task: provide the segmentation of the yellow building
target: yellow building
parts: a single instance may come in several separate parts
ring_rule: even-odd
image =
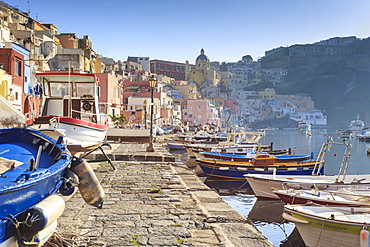
[[[274,99],[276,95],[275,90],[271,88],[268,88],[263,91],[259,91],[258,94],[259,98],[264,99]]]
[[[208,57],[204,53],[204,49],[201,49],[201,54],[196,58],[195,67],[190,66],[188,59],[186,62],[185,71],[185,79],[189,82],[193,82],[199,85],[207,81],[212,83],[212,85],[217,85],[220,81],[219,75],[218,74],[219,72],[211,69],[210,66],[210,61]]]
[[[193,84],[189,84],[187,85],[174,85],[174,89],[180,92],[181,96],[186,99],[192,100],[196,100],[200,98],[200,95],[197,90],[197,86]]]
[[[11,84],[11,76],[10,76],[7,74],[6,74],[5,70],[0,69],[0,95],[2,96],[6,99],[8,99],[9,93],[9,88]]]

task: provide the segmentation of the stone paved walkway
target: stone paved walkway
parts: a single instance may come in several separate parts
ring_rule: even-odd
[[[66,203],[66,209],[58,222],[59,227],[57,233],[70,242],[73,235],[79,239],[74,241],[77,246],[107,247],[136,246],[242,246],[273,246],[254,226],[246,222],[245,218],[221,199],[219,195],[209,188],[189,169],[184,164],[173,162],[148,162],[126,161],[114,161],[115,170],[106,162],[100,164],[94,163],[93,167],[105,191],[105,201],[101,210],[85,203],[78,192]],[[212,223],[213,217],[222,217],[227,220],[223,223]],[[133,152],[139,147],[128,143],[126,147]]]

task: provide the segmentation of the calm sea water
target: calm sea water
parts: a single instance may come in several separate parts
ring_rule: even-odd
[[[285,223],[281,215],[283,211],[284,204],[278,200],[261,200],[256,198],[248,184],[242,181],[223,180],[203,177],[204,182],[210,187],[215,189],[228,204],[247,218],[253,221],[256,227],[276,246],[291,246],[298,247],[305,246],[300,236],[293,223]],[[338,143],[343,143],[343,140],[335,130],[328,129],[318,130],[313,128],[311,137],[293,130],[287,130],[267,131],[265,136],[260,141],[259,143],[269,145],[272,141],[274,149],[285,149],[290,148],[298,154],[309,154],[313,151],[315,159],[316,158],[324,142],[331,138],[339,144],[333,144],[330,150],[325,154],[325,174],[337,174],[341,165],[345,147]],[[350,154],[350,158],[348,174],[370,174],[370,156],[367,155],[367,150],[370,146],[370,143],[360,141],[355,138],[348,140],[352,145],[352,150]],[[184,154],[179,154],[181,159],[184,160]]]

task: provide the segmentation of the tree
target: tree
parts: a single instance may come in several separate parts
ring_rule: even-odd
[[[112,121],[116,127],[123,127],[125,123],[127,120],[127,119],[126,115],[121,113],[122,114],[110,115],[109,116],[112,120]]]

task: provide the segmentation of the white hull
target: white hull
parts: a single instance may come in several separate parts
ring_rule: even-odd
[[[244,153],[246,154],[247,152],[256,150],[258,146],[257,144],[235,144],[237,145],[223,146],[212,147],[212,152],[231,153]]]
[[[358,114],[356,120],[351,121],[350,125],[348,127],[349,130],[354,131],[360,131],[365,127],[365,123],[361,120],[360,121],[359,116]]]
[[[338,232],[334,231],[311,226],[306,224],[295,224],[305,244],[308,246],[326,247],[331,246],[339,246],[343,247],[345,246],[350,247],[359,246],[360,241],[360,237],[359,235],[342,232]]]
[[[365,235],[369,233],[367,229],[367,225],[370,219],[369,208],[330,207],[316,206],[296,206],[285,206],[283,217],[287,220],[293,222],[296,226],[306,246],[319,246],[323,247],[332,246],[350,247],[357,246],[369,246],[369,238],[367,237],[361,238],[361,231],[364,231]]]
[[[54,134],[59,135],[65,136],[64,141],[69,146],[80,146],[81,148],[85,148],[92,147],[98,145],[103,142],[106,136],[107,130],[98,130],[82,126],[62,123],[53,123],[50,125],[32,125],[31,128],[39,130],[49,135],[53,135],[53,133],[49,133],[49,131],[54,131]],[[54,137],[56,136],[51,136]]]
[[[306,189],[310,189],[315,185],[318,189],[323,190],[337,190],[341,188],[346,188],[350,187],[355,189],[362,188],[365,186],[370,186],[370,175],[347,175],[344,183],[335,183],[337,176],[312,176],[308,175],[298,176],[293,176],[275,175],[277,176],[269,175],[258,175],[250,174],[245,176],[248,182],[257,198],[261,198],[280,199],[272,190],[273,188],[280,190],[288,188]],[[350,183],[355,179],[359,180],[364,178],[368,182],[356,183]]]

